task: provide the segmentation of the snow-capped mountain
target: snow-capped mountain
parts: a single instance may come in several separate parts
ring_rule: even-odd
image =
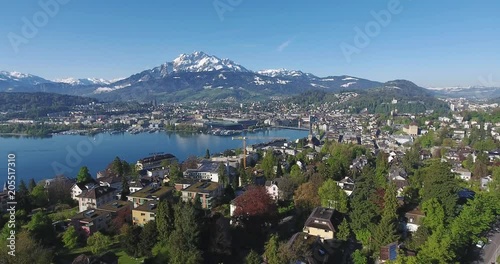
[[[43,83],[50,83],[51,81],[45,79],[34,75],[17,72],[0,71],[0,88],[12,88],[16,87],[23,86],[35,85]]]
[[[88,78],[78,79],[70,77],[68,78],[56,79],[52,82],[64,83],[72,85],[107,85],[111,83],[113,81],[103,79],[101,78]]]
[[[183,54],[154,68],[148,69],[123,79],[113,81],[91,78],[84,79],[69,78],[59,79],[52,81],[34,82],[30,87],[25,86],[13,89],[13,91],[36,92],[48,92],[97,97],[106,100],[131,100],[148,101],[154,99],[168,101],[224,99],[228,98],[239,99],[260,99],[272,96],[288,96],[294,94],[298,94],[311,89],[322,89],[330,91],[361,90],[379,86],[382,83],[349,76],[332,76],[321,78],[309,73],[305,73],[299,70],[291,70],[281,69],[273,70],[251,71],[229,59],[223,59],[201,52],[195,52],[191,54]],[[6,91],[5,86],[0,86],[0,90]]]
[[[295,77],[305,77],[314,79],[319,77],[314,76],[313,74],[307,73],[297,70],[289,70],[282,68],[280,69],[270,69],[257,71],[257,73],[263,75],[271,77],[280,77],[284,78]]]

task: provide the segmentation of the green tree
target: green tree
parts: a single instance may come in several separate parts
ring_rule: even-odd
[[[438,160],[433,160],[431,163],[422,169],[423,177],[422,187],[420,190],[420,194],[423,202],[435,198],[443,207],[445,214],[445,221],[448,222],[454,217],[457,204],[459,187],[458,182],[455,176],[451,171],[451,165],[447,163],[441,162]]]
[[[141,255],[144,256],[149,257],[153,256],[151,251],[156,243],[157,241],[158,233],[155,221],[149,221],[149,222],[145,224],[143,229],[140,235],[140,241],[138,245],[139,250]]]
[[[223,185],[223,187],[226,187],[227,184],[229,184],[229,177],[227,172],[227,168],[225,164],[224,163],[220,163],[218,168],[219,182],[219,183]]]
[[[33,205],[37,207],[45,207],[48,203],[48,196],[47,191],[42,184],[40,184],[33,188],[33,189],[31,193],[31,197]]]
[[[275,177],[274,167],[276,163],[276,159],[274,155],[274,153],[272,149],[269,149],[266,153],[262,161],[261,168],[263,169],[265,177],[270,180],[274,179]]]
[[[350,235],[350,230],[349,225],[346,219],[344,218],[342,222],[339,226],[339,230],[336,236],[337,239],[341,240],[346,241],[349,239]]]
[[[245,264],[261,264],[262,262],[261,258],[258,253],[253,250],[252,249],[246,257],[245,260]]]
[[[290,177],[294,183],[296,185],[300,185],[305,182],[305,179],[301,169],[300,168],[297,164],[294,164],[291,168],[290,173]]]
[[[62,239],[64,244],[67,249],[71,250],[77,247],[78,245],[78,240],[79,236],[74,226],[70,226],[64,233]]]
[[[38,212],[32,216],[31,221],[27,224],[27,229],[30,233],[36,240],[40,241],[42,245],[51,245],[56,239],[56,234],[54,228],[53,228],[51,219],[48,216],[41,212]]]
[[[169,263],[178,264],[193,264],[201,262],[202,253],[199,249],[199,240],[200,232],[198,224],[195,217],[196,213],[194,207],[189,203],[178,203],[174,209],[175,214],[174,229],[169,238],[168,247],[168,251],[170,259]]]
[[[92,177],[87,166],[82,166],[84,167],[81,167],[78,174],[77,175],[77,181],[78,183],[85,182],[92,180]]]
[[[179,164],[174,162],[175,163],[170,164],[169,167],[169,175],[170,183],[173,184],[174,184],[181,180],[183,177],[182,171],[180,170],[180,166]]]
[[[381,220],[374,230],[373,235],[374,241],[377,248],[387,245],[393,242],[397,242],[398,238],[396,233],[397,215],[396,211],[397,209],[396,190],[394,185],[390,184],[386,190],[384,197],[384,207]]]
[[[130,189],[128,181],[128,178],[126,176],[122,176],[122,191],[120,197],[121,200],[123,201],[127,201],[128,198],[127,197],[130,193]]]
[[[324,207],[332,208],[342,213],[348,213],[348,198],[346,193],[338,186],[336,182],[331,179],[327,179],[329,180],[325,181],[318,191],[321,201],[321,205]]]
[[[21,209],[28,211],[31,211],[32,203],[31,205],[30,191],[26,185],[26,184],[23,179],[21,179],[19,184],[19,188],[17,193],[16,194],[16,198],[18,205],[18,210]]]
[[[278,178],[283,176],[283,170],[281,164],[282,163],[278,160],[277,164],[276,177],[278,177]]]
[[[353,252],[351,257],[354,264],[367,264],[368,262],[368,261],[365,255],[358,249]]]
[[[278,236],[274,234],[272,234],[267,242],[266,241],[265,248],[264,257],[267,263],[270,264],[279,264],[283,263],[282,259],[279,253],[279,243]]]
[[[142,227],[135,225],[131,226],[127,225],[124,225],[121,230],[121,244],[125,251],[129,256],[136,257],[140,256],[140,249],[138,245],[139,245],[142,231]]]
[[[365,167],[362,172],[361,176],[357,178],[356,188],[352,195],[351,206],[352,209],[349,213],[351,221],[351,228],[358,238],[358,234],[364,230],[369,229],[375,224],[378,217],[378,208],[374,203],[375,195],[374,170],[369,168]]]
[[[170,235],[174,229],[174,210],[171,203],[165,200],[159,202],[157,211],[155,219],[159,237],[157,238],[161,241],[167,241]]]
[[[421,248],[417,256],[418,256],[419,263],[436,263],[443,264],[452,263],[455,256],[454,252],[451,247],[451,238],[447,231],[442,227],[437,230],[428,238],[426,242]]]
[[[29,182],[28,188],[30,193],[31,192],[33,191],[33,190],[36,186],[37,185],[34,179],[32,177]]]
[[[124,173],[123,163],[119,157],[115,157],[115,158],[111,164],[111,171],[117,176],[121,177],[125,174]]]
[[[0,251],[0,258],[2,261],[2,263],[9,264],[27,263],[48,264],[52,263],[53,253],[50,249],[44,247],[37,241],[30,236],[28,232],[24,231],[19,232],[21,233],[16,233],[16,249],[15,256],[9,255],[7,252],[8,248],[4,246]]]
[[[103,252],[109,248],[110,247],[112,243],[111,238],[99,232],[97,232],[88,238],[87,243],[90,249],[93,254],[99,254]]]
[[[444,228],[445,220],[445,214],[444,210],[442,206],[436,198],[433,198],[426,201],[422,204],[422,208],[425,213],[425,217],[426,216],[423,220],[423,225],[432,231],[435,231],[441,228]]]
[[[204,158],[206,159],[210,159],[210,152],[208,148],[207,147],[206,152]]]

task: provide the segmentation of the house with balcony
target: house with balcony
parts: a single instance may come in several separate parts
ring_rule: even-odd
[[[200,199],[201,205],[203,209],[211,209],[213,205],[214,200],[218,197],[222,195],[223,191],[223,185],[216,182],[204,181],[200,181],[182,190],[182,195],[181,197],[184,202],[193,201],[196,199]]]
[[[219,182],[219,166],[224,166],[224,164],[218,162],[214,162],[206,160],[204,160],[200,163],[199,163],[197,168],[195,169],[187,169],[183,174],[185,178],[189,178],[197,180],[210,181],[215,182]]]
[[[75,197],[78,199],[79,209],[79,213],[93,208],[98,208],[102,205],[114,200],[115,200],[117,192],[115,188],[104,186],[95,186],[91,188],[83,191],[83,192]]]
[[[166,186],[162,186],[157,183],[153,183],[149,186],[141,189],[135,192],[128,195],[128,201],[132,202],[134,207],[135,208],[146,203],[154,201],[158,201],[172,197],[174,188]]]
[[[71,223],[75,228],[78,231],[82,233],[87,237],[99,231],[103,231],[107,230],[111,228],[113,224],[113,220],[121,216],[124,223],[130,223],[131,207],[131,203],[126,201],[121,201],[117,200],[103,205],[99,209],[92,208],[78,213],[71,218]]]

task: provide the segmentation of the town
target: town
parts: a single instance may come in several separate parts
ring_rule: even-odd
[[[249,263],[469,263],[496,258],[500,241],[498,216],[500,211],[500,112],[497,104],[474,102],[463,99],[444,99],[450,112],[428,111],[419,113],[399,111],[397,99],[385,102],[391,109],[390,114],[359,113],[335,107],[358,94],[348,92],[335,95],[339,100],[332,103],[302,105],[279,98],[267,102],[210,104],[202,101],[180,104],[145,104],[135,113],[127,113],[124,109],[112,108],[99,115],[88,114],[104,108],[105,104],[93,103],[43,117],[43,125],[73,127],[52,134],[107,133],[162,133],[167,130],[230,136],[242,142],[242,148],[212,154],[208,148],[204,157],[191,157],[182,161],[175,156],[175,149],[133,161],[121,160],[120,154],[96,175],[90,175],[87,167],[81,167],[77,176],[59,175],[39,182],[23,180],[18,184],[16,221],[19,248],[16,257],[20,259],[31,251],[38,251],[40,263]],[[308,130],[308,137],[296,139],[271,139],[266,143],[247,146],[243,131],[263,129],[274,127]],[[5,121],[6,125],[21,124],[35,126],[41,120],[16,118]],[[2,212],[8,212],[6,189],[0,196]],[[1,235],[7,237],[10,229],[5,225]],[[5,213],[1,225],[8,221]]]

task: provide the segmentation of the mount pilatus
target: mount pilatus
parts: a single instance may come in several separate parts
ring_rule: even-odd
[[[25,82],[20,79],[3,83],[0,78],[0,90],[7,91],[51,92],[75,95],[90,96],[105,100],[130,100],[149,101],[154,99],[169,102],[189,100],[212,100],[225,99],[240,100],[268,98],[272,96],[287,96],[297,94],[309,90],[320,89],[332,92],[346,90],[363,90],[380,86],[382,83],[349,76],[336,76],[320,77],[297,70],[288,70],[284,69],[253,71],[246,68],[229,59],[223,59],[201,52],[195,52],[191,54],[182,54],[178,57],[157,67],[140,72],[127,78],[112,82],[93,78],[83,79],[76,79],[72,78],[49,81],[42,78],[30,75],[35,81]]]

